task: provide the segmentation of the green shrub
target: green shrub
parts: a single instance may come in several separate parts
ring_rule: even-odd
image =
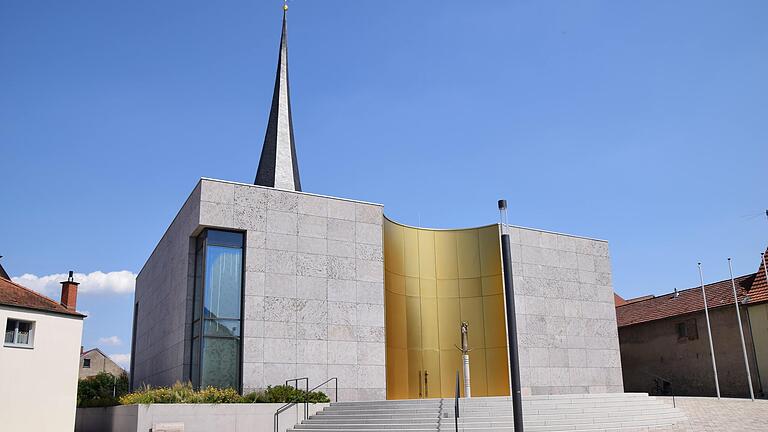
[[[79,380],[77,392],[77,407],[99,407],[114,406],[119,404],[119,398],[128,392],[128,378],[125,373],[118,377],[106,372],[101,372],[96,375]]]
[[[287,386],[268,387],[264,392],[255,392],[242,396],[235,390],[231,388],[222,389],[211,387],[195,390],[190,383],[177,383],[170,387],[152,387],[146,386],[134,393],[126,394],[119,398],[119,403],[124,405],[141,404],[190,404],[207,403],[211,404],[230,403],[281,403],[296,402],[323,403],[330,402],[329,398],[322,392],[308,392]]]
[[[262,392],[256,392],[245,395],[244,397],[248,402],[265,403],[285,403],[294,402],[301,403],[305,402],[312,403],[326,403],[331,401],[326,394],[322,392],[309,392],[289,386],[283,385],[273,387],[271,386]]]

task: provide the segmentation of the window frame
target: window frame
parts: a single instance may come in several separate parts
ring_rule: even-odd
[[[90,369],[91,367],[91,359],[89,358],[84,358],[82,367]],[[87,361],[87,365],[86,363]]]
[[[6,320],[6,330],[10,322],[15,322],[14,331],[13,342],[6,342],[4,341],[3,346],[6,347],[14,348],[33,349],[34,347],[36,325],[35,321],[20,319],[8,317]],[[29,324],[29,334],[27,343],[18,343],[19,333],[19,325],[22,323]]]
[[[194,282],[193,286],[191,336],[190,344],[191,358],[189,369],[190,380],[194,388],[202,388],[205,343],[205,339],[225,339],[237,341],[237,391],[242,393],[243,385],[243,362],[244,340],[243,328],[245,311],[244,310],[245,295],[246,232],[233,230],[209,227],[203,230],[194,240],[195,257],[194,262]],[[215,246],[235,249],[239,249],[241,254],[240,273],[240,304],[239,317],[209,318],[205,316],[205,297],[208,287],[206,282],[209,246]],[[216,322],[221,321],[239,321],[239,335],[232,337],[225,337],[205,334],[205,322]],[[236,240],[233,235],[238,237]]]

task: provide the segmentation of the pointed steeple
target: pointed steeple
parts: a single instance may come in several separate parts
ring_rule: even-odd
[[[256,175],[255,184],[283,189],[301,191],[301,187],[296,154],[291,109],[288,69],[287,24],[286,18],[288,6],[284,5],[283,21],[277,70],[273,96],[266,134]]]

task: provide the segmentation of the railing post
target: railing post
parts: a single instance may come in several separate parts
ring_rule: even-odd
[[[459,405],[460,387],[459,372],[457,369],[456,373],[455,394],[455,431],[458,432],[458,420],[460,413]]]

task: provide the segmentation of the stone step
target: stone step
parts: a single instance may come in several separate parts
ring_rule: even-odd
[[[601,412],[602,411],[570,413],[555,412],[547,414],[526,415],[526,418],[541,420],[550,420],[574,418],[605,418],[673,414],[680,413],[676,409],[662,405],[658,407],[640,408],[630,410]],[[386,415],[372,416],[356,414],[342,415],[334,415],[320,414],[311,416],[307,421],[327,423],[331,422],[350,423],[361,421],[376,423],[383,423],[400,420],[407,420],[416,422],[425,421],[434,421],[440,414],[436,412],[429,415],[412,416],[408,415]],[[492,418],[499,421],[509,421],[513,418],[511,412],[500,415],[494,415],[462,414],[460,418],[465,422]],[[453,419],[451,413],[444,413],[442,419]]]
[[[561,395],[529,396],[523,397],[523,403],[535,404],[544,401],[566,401],[569,403],[577,403],[581,401],[631,401],[653,399],[644,393],[617,393],[615,394],[573,395]],[[388,406],[427,406],[438,405],[448,403],[453,403],[454,398],[434,399],[397,400],[345,402],[336,402],[331,404],[331,406],[355,407],[368,406],[376,406],[384,404]],[[512,402],[512,398],[508,396],[502,397],[460,398],[460,404],[475,404],[480,405],[503,404]]]
[[[541,432],[556,431],[583,432],[614,431],[663,431],[676,423],[685,421],[685,416],[681,411],[645,394],[566,395],[529,397],[523,400],[523,409],[526,431]],[[374,401],[334,403],[293,428],[294,431],[319,431],[370,432],[376,430],[392,432],[447,431],[454,430],[454,399],[434,399],[429,400]],[[513,431],[512,405],[509,397],[461,399],[459,426],[462,431]]]
[[[646,407],[652,408],[658,405],[651,401],[646,402],[628,403],[577,404],[553,405],[545,405],[534,407],[523,407],[524,414],[543,414],[550,413],[554,411],[568,413],[591,412],[607,412],[616,410],[642,408]],[[365,415],[414,415],[431,413],[440,411],[441,407],[423,408],[418,409],[408,408],[392,408],[383,407],[376,409],[349,409],[327,408],[321,412],[321,415],[352,415],[356,414]],[[493,415],[499,413],[512,412],[512,406],[494,407],[468,407],[460,405],[459,413],[472,413]],[[454,407],[451,405],[442,407],[442,412],[453,412]]]

